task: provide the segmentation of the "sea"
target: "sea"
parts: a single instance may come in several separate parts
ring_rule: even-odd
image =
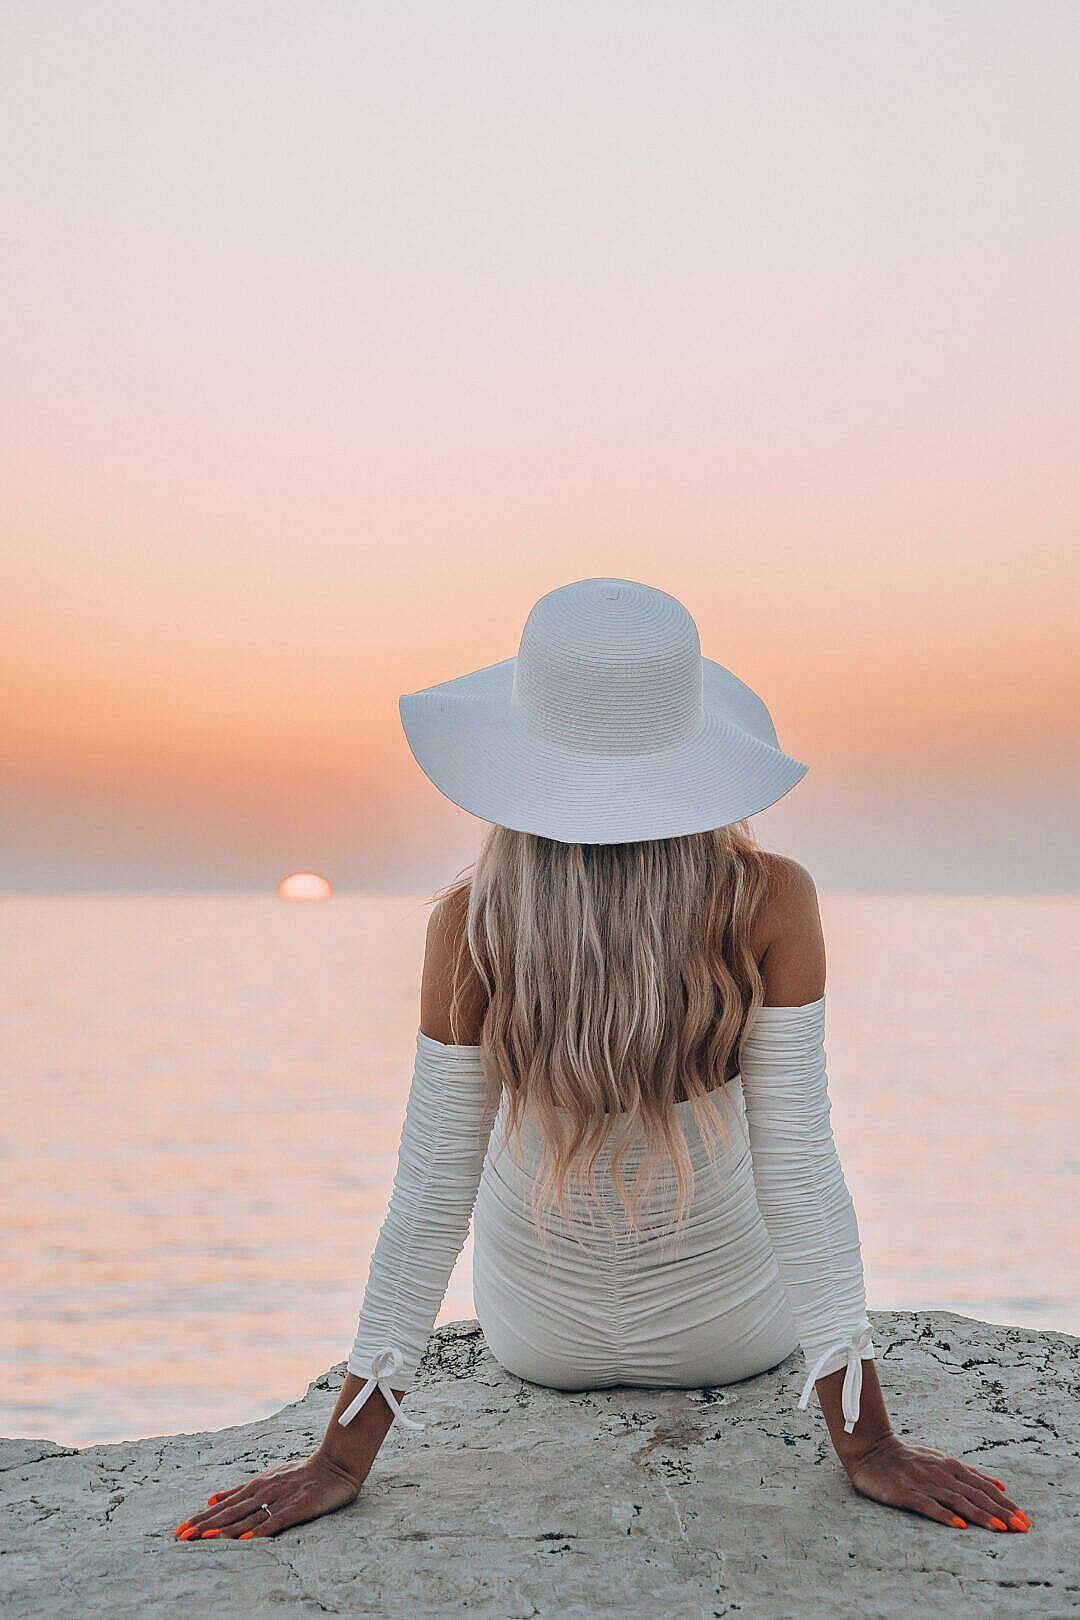
[[[0,1435],[47,1438],[69,1446],[223,1427],[257,1419],[302,1396],[311,1380],[348,1355],[372,1251],[389,1197],[415,1048],[427,894],[338,895],[324,902],[285,902],[269,895],[111,894],[0,896],[0,1085]],[[870,1309],[945,1309],[1000,1323],[1080,1333],[1080,895],[821,895],[829,961],[826,1036],[834,1134],[858,1216]],[[470,1239],[453,1273],[438,1321],[472,1316]]]

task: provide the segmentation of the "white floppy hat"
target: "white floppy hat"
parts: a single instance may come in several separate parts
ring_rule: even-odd
[[[563,842],[607,844],[673,837],[729,825],[772,805],[801,779],[809,767],[782,753],[765,703],[729,670],[701,656],[697,626],[682,602],[657,589],[623,579],[591,578],[553,590],[536,601],[525,622],[517,656],[399,698],[399,712],[411,750],[426,775],[452,803],[489,822]]]

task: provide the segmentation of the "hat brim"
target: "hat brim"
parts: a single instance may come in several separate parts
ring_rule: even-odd
[[[525,730],[511,701],[516,658],[511,658],[399,699],[399,713],[411,751],[423,771],[442,794],[465,811],[489,822],[563,842],[606,844],[675,837],[732,824],[769,807],[799,782],[809,767],[780,751],[768,709],[755,693],[723,666],[703,658],[703,722],[692,736],[657,753],[600,755],[560,746]]]

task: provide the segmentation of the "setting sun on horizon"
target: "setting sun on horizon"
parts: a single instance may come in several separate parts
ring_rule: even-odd
[[[277,897],[288,901],[316,901],[330,899],[334,893],[329,881],[322,875],[310,872],[296,872],[282,879],[277,889]]]

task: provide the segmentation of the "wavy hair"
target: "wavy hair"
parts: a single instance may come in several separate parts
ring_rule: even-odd
[[[636,1236],[641,1203],[659,1175],[673,1167],[678,1191],[672,1231],[681,1226],[692,1200],[695,1172],[674,1103],[688,1099],[710,1158],[719,1139],[717,1096],[727,1098],[725,1082],[733,1053],[737,1059],[747,1021],[763,1000],[763,982],[751,944],[751,929],[768,884],[767,857],[744,822],[673,838],[613,844],[566,843],[492,824],[476,861],[433,896],[466,910],[453,972],[450,1024],[454,1032],[466,978],[478,975],[487,993],[480,1043],[491,1111],[506,1096],[508,1137],[519,1138],[526,1107],[544,1145],[539,1176],[532,1190],[532,1217],[544,1247],[543,1216],[555,1205],[572,1228],[565,1192],[574,1187],[611,1222],[594,1180],[597,1161],[609,1142],[611,1181]],[[634,1181],[626,1188],[626,1157],[639,1125],[644,1146]]]

